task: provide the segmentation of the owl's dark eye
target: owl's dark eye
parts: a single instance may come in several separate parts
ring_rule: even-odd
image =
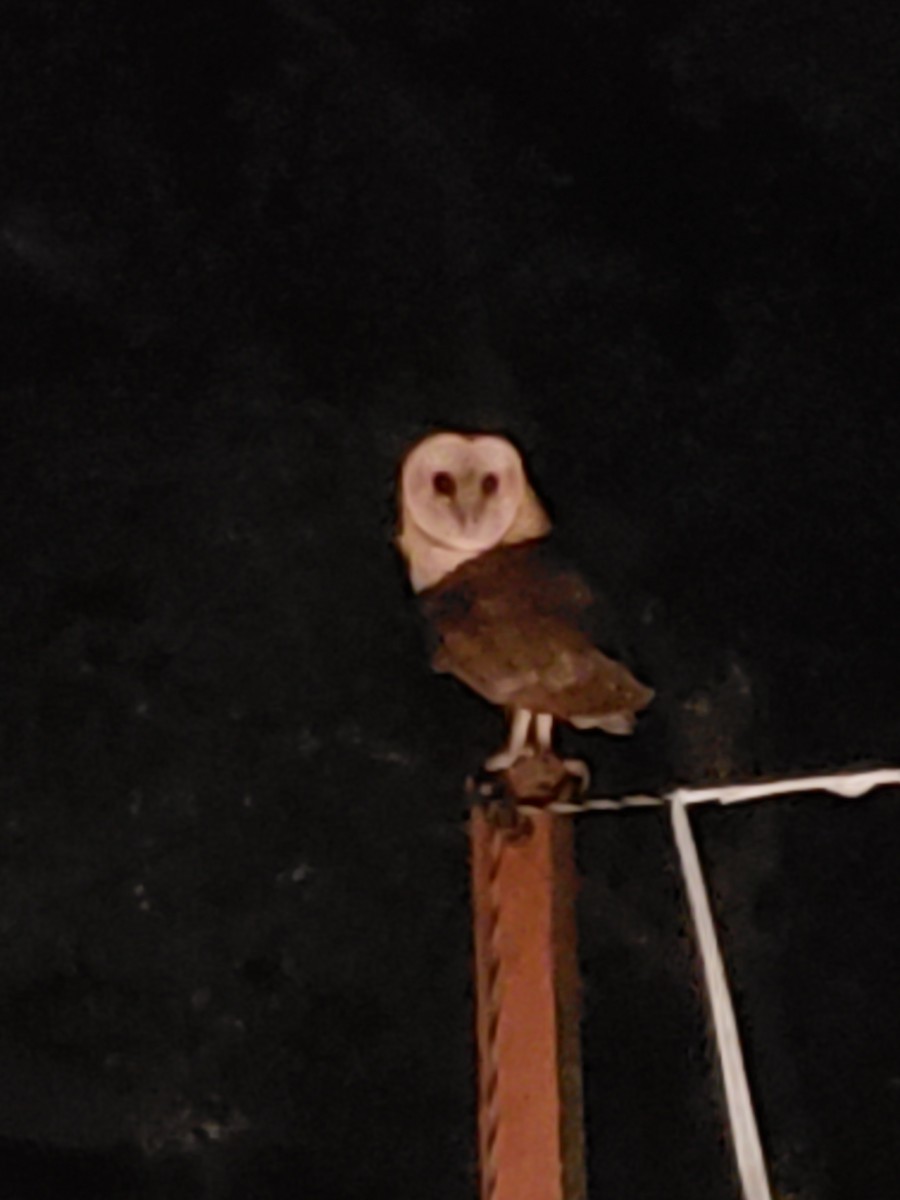
[[[456,491],[456,486],[455,481],[449,473],[442,471],[435,474],[433,478],[433,487],[435,492],[441,495],[450,497],[454,495]]]
[[[498,490],[499,484],[498,477],[493,473],[489,473],[484,476],[481,483],[481,487],[482,493],[486,496],[492,495]]]

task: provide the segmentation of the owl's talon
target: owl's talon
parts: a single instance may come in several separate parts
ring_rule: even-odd
[[[534,753],[533,748],[529,746],[511,750],[506,750],[498,752],[486,759],[483,765],[484,769],[491,773],[495,773],[507,771],[523,758],[532,757]]]
[[[588,791],[591,779],[590,771],[586,763],[581,760],[575,759],[563,759],[563,765],[568,775],[578,781],[578,794],[582,795]]]

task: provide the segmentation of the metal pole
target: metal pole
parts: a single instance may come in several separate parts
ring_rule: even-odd
[[[544,811],[528,810],[511,830],[500,827],[476,806],[470,820],[477,994],[477,1030],[479,1057],[479,1133],[482,1200],[586,1200],[579,1022],[579,977],[576,946],[575,881],[572,822]]]

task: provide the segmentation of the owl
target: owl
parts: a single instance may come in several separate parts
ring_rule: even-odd
[[[493,704],[505,709],[510,719],[507,743],[484,764],[488,771],[507,771],[524,756],[551,754],[554,722],[563,721],[578,729],[597,728],[609,734],[626,735],[633,731],[637,714],[649,704],[655,693],[594,644],[587,627],[587,615],[595,599],[581,575],[557,565],[548,554],[549,518],[528,479],[519,451],[506,439],[491,435],[439,432],[414,444],[402,460],[399,477],[397,545],[406,562],[410,581],[435,638],[434,669],[451,674]]]

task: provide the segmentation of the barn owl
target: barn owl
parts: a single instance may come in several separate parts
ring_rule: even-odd
[[[508,440],[497,436],[440,431],[416,443],[402,460],[399,481],[397,545],[407,564],[410,580],[438,640],[433,668],[455,676],[487,700],[506,709],[510,718],[507,744],[484,764],[489,771],[505,771],[526,755],[551,753],[553,722],[562,720],[579,729],[598,728],[613,735],[631,734],[637,713],[647,706],[655,693],[636,680],[627,668],[597,648],[586,631],[584,617],[594,598],[582,577],[549,562],[544,548],[552,524],[527,477],[520,453]]]

